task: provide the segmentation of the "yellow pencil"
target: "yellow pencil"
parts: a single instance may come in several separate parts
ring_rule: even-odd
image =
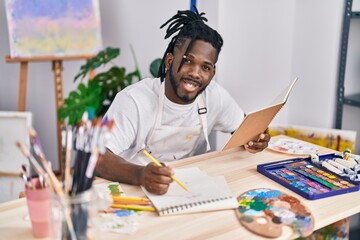
[[[151,207],[150,207],[135,205],[118,204],[112,204],[111,207],[112,208],[128,209],[135,210],[152,211],[155,211],[155,208]]]
[[[160,163],[145,150],[143,150],[143,153],[154,163],[158,166],[163,166]],[[174,176],[171,176],[172,179],[177,183],[184,189],[189,192],[190,192],[187,187]]]
[[[115,200],[120,200],[118,201],[122,200],[127,201],[125,200],[133,201],[148,202],[150,202],[150,200],[146,198],[134,197],[117,196],[116,196],[112,196],[112,199]]]
[[[119,197],[113,196],[112,199],[113,199],[113,203],[118,204],[129,204],[146,205],[150,205],[151,203],[148,199],[144,198],[130,197]]]

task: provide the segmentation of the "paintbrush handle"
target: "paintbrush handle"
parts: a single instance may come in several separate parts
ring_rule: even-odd
[[[47,163],[45,158],[43,156],[39,156],[40,160],[42,163],[49,176],[51,183],[55,191],[59,196],[61,198],[65,198],[65,194],[62,188],[60,183],[56,177],[52,170]],[[65,219],[67,223],[71,237],[73,238],[71,239],[76,239],[76,237],[73,224],[71,218],[70,213],[66,206],[65,207]]]

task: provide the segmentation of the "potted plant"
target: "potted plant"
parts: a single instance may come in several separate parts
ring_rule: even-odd
[[[92,109],[95,116],[99,116],[104,115],[118,92],[137,81],[142,79],[137,63],[134,72],[127,73],[125,67],[113,66],[107,71],[98,73],[86,83],[82,81],[89,72],[107,64],[120,55],[120,49],[109,47],[100,52],[94,57],[86,61],[86,63],[80,67],[80,70],[74,78],[74,82],[81,80],[76,89],[70,92],[68,96],[64,101],[64,105],[58,110],[58,116],[60,123],[67,119],[69,125],[75,125],[80,122],[81,119],[84,112]],[[150,66],[150,71],[153,76],[156,76],[160,65],[161,59],[155,59]]]

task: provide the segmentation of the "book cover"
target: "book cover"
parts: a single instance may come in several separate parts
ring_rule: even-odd
[[[265,131],[268,127],[272,120],[285,104],[294,85],[299,78],[295,78],[289,86],[285,88],[283,92],[277,96],[271,105],[260,110],[248,113],[238,128],[228,141],[223,148],[223,150],[227,150],[235,147],[244,145],[250,141],[256,141],[259,135]]]

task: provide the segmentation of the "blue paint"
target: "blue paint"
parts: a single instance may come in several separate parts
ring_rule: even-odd
[[[116,210],[114,211],[116,215],[117,216],[122,217],[129,216],[133,214],[133,211],[131,210]]]
[[[40,17],[48,17],[54,19],[62,18],[65,16],[71,16],[75,18],[79,18],[79,16],[86,18],[89,13],[90,15],[93,11],[93,0],[31,0],[15,0],[8,4],[8,10],[11,10],[11,14],[14,19],[20,19],[23,17],[31,17],[35,18]]]
[[[264,194],[264,198],[277,198],[283,193],[277,190],[271,190],[269,191]]]

